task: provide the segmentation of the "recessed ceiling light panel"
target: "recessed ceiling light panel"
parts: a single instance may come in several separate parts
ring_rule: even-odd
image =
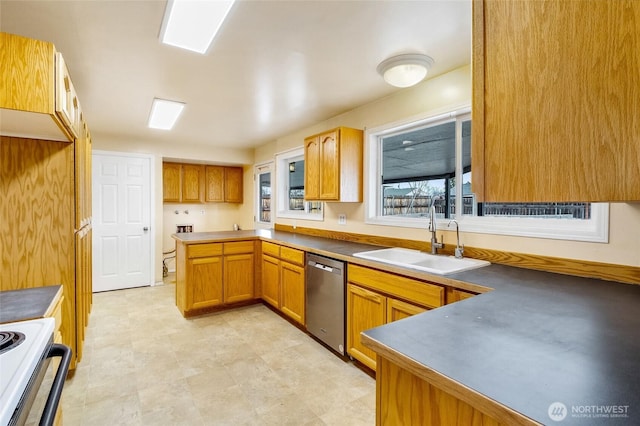
[[[154,98],[149,118],[148,127],[151,128],[164,130],[168,130],[172,129],[183,110],[185,105],[184,103]]]
[[[189,50],[202,54],[206,52],[236,0],[168,0],[159,38],[163,43]]]

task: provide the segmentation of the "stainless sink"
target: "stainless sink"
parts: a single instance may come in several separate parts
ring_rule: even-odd
[[[416,250],[400,248],[388,248],[377,250],[354,253],[353,256],[361,258],[414,269],[436,274],[443,275],[478,268],[489,265],[491,262],[468,258],[459,259],[452,256],[438,255],[434,255]]]

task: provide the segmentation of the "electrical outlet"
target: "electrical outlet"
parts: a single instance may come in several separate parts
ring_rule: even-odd
[[[203,215],[205,215],[205,211],[203,208],[201,211],[200,209],[200,214]]]
[[[339,214],[338,217],[338,224],[341,225],[346,225],[346,214]]]

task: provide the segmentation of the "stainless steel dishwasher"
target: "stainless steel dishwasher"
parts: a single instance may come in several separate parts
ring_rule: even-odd
[[[313,254],[307,254],[306,275],[306,315],[307,329],[311,334],[342,355],[345,356],[345,263],[329,258]]]

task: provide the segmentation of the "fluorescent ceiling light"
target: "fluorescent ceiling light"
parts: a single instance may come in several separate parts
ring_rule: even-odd
[[[149,118],[148,127],[157,129],[168,130],[172,129],[181,113],[185,105],[184,103],[154,98]]]
[[[169,0],[166,7],[160,34],[160,39],[163,43],[204,54],[207,50],[230,10],[235,0]]]

